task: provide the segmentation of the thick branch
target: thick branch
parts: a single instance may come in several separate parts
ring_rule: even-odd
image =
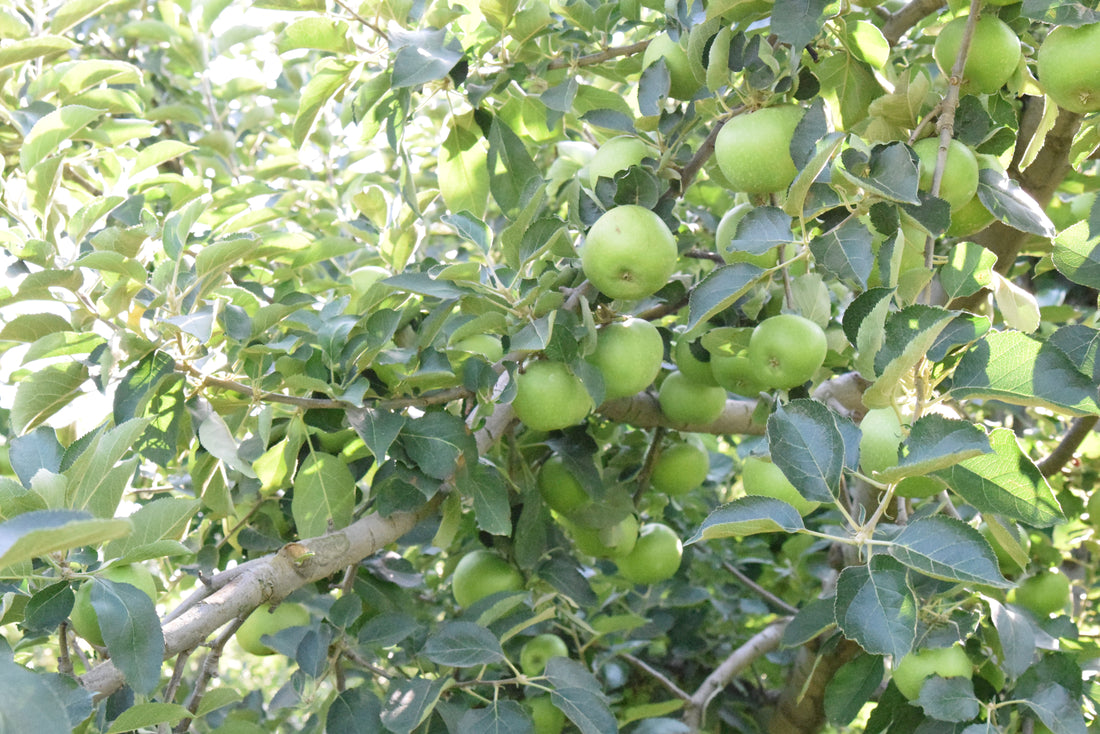
[[[840,639],[834,648],[823,654],[812,643],[799,649],[794,668],[784,688],[768,728],[769,734],[790,734],[794,732],[809,734],[820,730],[825,722],[824,699],[826,686],[842,665],[855,657],[862,650],[857,643],[847,639]]]
[[[883,34],[891,46],[895,46],[904,34],[924,18],[936,12],[946,4],[945,0],[913,0],[889,17],[882,28]]]
[[[365,558],[407,533],[422,519],[435,511],[439,501],[432,501],[415,513],[397,513],[385,518],[373,513],[343,529],[326,535],[289,544],[274,554],[245,563],[229,572],[231,580],[218,588],[216,576],[214,580],[215,591],[163,625],[166,658],[197,647],[216,630],[232,620],[246,615],[263,604],[277,603],[302,585],[328,577]],[[100,696],[110,695],[124,684],[123,674],[110,661],[105,661],[80,677],[80,683],[86,689]]]
[[[686,424],[673,421],[662,412],[656,396],[649,393],[641,393],[632,397],[605,402],[598,410],[602,415],[616,421],[629,424],[639,428],[665,427],[683,431],[719,434],[739,434],[762,435],[764,431],[764,424],[753,423],[752,417],[757,405],[756,401],[728,399],[721,417],[709,424]]]
[[[706,709],[711,700],[737,676],[757,659],[777,648],[789,619],[785,618],[774,623],[755,635],[735,651],[714,670],[707,677],[692,696],[685,708],[683,720],[694,732],[702,727]]]

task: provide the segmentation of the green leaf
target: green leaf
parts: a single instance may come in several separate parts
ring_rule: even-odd
[[[18,384],[13,402],[11,406],[10,419],[13,429],[19,432],[24,432],[33,429],[81,394],[81,387],[88,376],[87,366],[79,363],[70,362],[50,365],[30,375]]]
[[[221,461],[228,467],[250,478],[256,477],[252,467],[239,456],[239,448],[237,443],[224,419],[216,413],[211,412],[200,423],[197,431],[199,440],[204,449]]]
[[[89,354],[98,347],[105,344],[106,340],[100,335],[90,332],[61,331],[46,335],[32,343],[25,353],[22,364],[27,364],[39,359],[76,354]]]
[[[838,494],[845,457],[845,445],[843,436],[836,422],[836,416],[825,404],[809,399],[798,399],[781,406],[768,418],[766,432],[772,461],[803,496],[809,500],[831,503]]]
[[[729,246],[730,250],[756,255],[762,254],[780,245],[797,241],[791,231],[792,217],[777,207],[765,206],[754,208],[746,214],[739,223],[734,237]]]
[[[49,313],[28,313],[17,316],[6,323],[0,331],[0,341],[9,341],[31,343],[51,334],[59,332],[69,332],[73,328],[69,321],[55,314]]]
[[[454,475],[461,457],[468,462],[476,461],[477,449],[473,438],[462,419],[447,412],[434,411],[408,421],[400,438],[401,444],[409,458],[427,475],[437,479],[447,479]]]
[[[59,36],[41,35],[36,37],[12,42],[0,48],[0,68],[42,57],[51,57],[76,48],[78,45],[66,38]]]
[[[528,715],[517,701],[494,699],[488,706],[467,711],[459,721],[458,730],[470,732],[481,732],[485,734],[536,734]]]
[[[86,59],[57,65],[56,70],[61,74],[56,85],[63,94],[69,97],[78,95],[106,84],[140,86],[142,82],[142,74],[139,68],[128,62],[97,59]]]
[[[141,148],[132,165],[130,172],[131,176],[148,168],[156,166],[195,150],[196,147],[179,141],[171,140],[161,140]]]
[[[472,498],[475,518],[478,526],[481,530],[490,534],[508,536],[512,535],[511,506],[509,501],[507,480],[495,466],[478,462],[473,464],[465,464],[456,477],[456,486],[463,496]]]
[[[959,676],[944,678],[938,675],[933,675],[926,680],[921,687],[917,702],[929,717],[940,721],[957,722],[965,722],[976,718],[980,710],[980,703],[974,694],[973,683],[970,678]]]
[[[365,730],[377,730],[381,725],[381,702],[375,694],[369,690],[366,684],[340,691],[329,707],[326,717],[324,731],[328,734],[359,734]]]
[[[815,64],[815,76],[820,80],[821,94],[831,110],[838,110],[840,115],[839,128],[850,130],[868,116],[868,108],[872,101],[883,93],[883,89],[870,69],[857,58],[845,53],[834,53],[822,57],[819,64]]]
[[[689,298],[689,331],[712,317],[725,310],[751,290],[764,271],[757,266],[746,263],[736,263],[719,267],[707,275],[693,288]]]
[[[184,719],[192,716],[191,712],[185,707],[175,703],[153,702],[137,704],[119,714],[108,729],[107,734],[120,734],[146,727],[153,727],[159,724],[173,725]]]
[[[441,665],[456,667],[469,667],[504,662],[504,653],[496,636],[486,628],[472,622],[455,621],[445,623],[436,634],[429,637],[423,646],[423,654],[431,661]]]
[[[63,3],[50,20],[49,29],[52,33],[60,34],[102,10],[117,0],[68,0]]]
[[[918,170],[908,147],[898,141],[882,145],[876,145],[872,150],[869,158],[861,151],[855,148],[848,149],[841,156],[842,168],[834,168],[841,178],[857,185],[869,192],[887,200],[919,205],[918,188],[919,179]]]
[[[119,384],[115,392],[113,412],[115,423],[119,425],[141,414],[144,404],[161,380],[175,372],[175,361],[164,352],[156,351],[146,356],[129,371]]]
[[[1061,327],[1048,337],[1048,344],[1055,346],[1068,357],[1072,364],[1081,372],[1100,385],[1100,330],[1088,326],[1084,324],[1071,324]]]
[[[940,280],[949,299],[971,295],[984,288],[989,287],[993,280],[993,268],[996,263],[996,254],[972,242],[960,242],[952,248],[948,261],[940,270]]]
[[[863,706],[878,689],[883,680],[884,668],[882,657],[875,655],[860,655],[840,667],[826,685],[824,703],[826,717],[833,725],[842,727],[847,725],[856,717]]]
[[[468,211],[478,218],[484,218],[490,191],[490,178],[488,166],[488,151],[471,113],[452,120],[451,129],[443,143],[438,161],[437,177],[441,194],[448,209],[452,212]]]
[[[134,529],[126,538],[112,541],[104,548],[103,555],[105,559],[119,558],[129,563],[146,559],[138,557],[142,550],[155,546],[161,541],[169,540],[178,542],[184,537],[191,520],[200,508],[200,503],[196,500],[185,498],[162,497],[144,505],[129,517]]]
[[[396,50],[392,66],[391,85],[394,89],[421,85],[443,78],[462,58],[462,47],[456,40],[446,42],[446,33],[442,30],[423,30],[410,32],[400,31],[391,33],[389,40],[391,49]]]
[[[782,41],[797,49],[805,46],[820,33],[824,22],[823,15],[828,0],[776,0],[771,17],[771,29]]]
[[[890,550],[890,554],[909,567],[931,577],[957,582],[985,584],[999,588],[1008,588],[1014,585],[1002,576],[995,556],[987,541],[972,527],[959,520],[939,515],[935,515],[915,520],[905,527],[893,540]]]
[[[351,523],[355,500],[355,481],[346,464],[337,457],[330,454],[313,452],[303,461],[294,479],[291,509],[299,535],[304,538],[322,535],[328,531],[330,520],[334,528],[342,528]]]
[[[4,704],[0,709],[0,730],[7,732],[69,732],[78,722],[71,722],[66,712],[65,703],[46,677],[32,672],[14,663],[10,657],[0,655],[0,690],[4,691]]]
[[[87,509],[98,517],[112,517],[133,474],[137,461],[136,456],[120,465],[123,456],[131,452],[134,445],[149,424],[148,418],[130,420],[105,433],[98,433],[72,465],[64,469],[64,474],[70,481],[68,504],[72,509]]]
[[[897,466],[880,472],[881,481],[892,483],[904,477],[922,475],[946,468],[973,457],[992,452],[988,437],[983,428],[968,421],[951,419],[935,414],[924,415],[914,423],[903,445],[904,453]]]
[[[874,262],[874,254],[872,248],[872,234],[865,224],[853,217],[840,226],[812,239],[810,243],[810,249],[817,264],[840,280],[852,282],[864,289],[871,273]]]
[[[354,51],[354,44],[350,35],[348,23],[342,20],[322,17],[306,17],[294,21],[283,30],[276,39],[276,49],[279,54],[283,54],[290,50],[304,48],[326,51],[337,54],[347,54]]]
[[[1082,713],[1080,695],[1074,696],[1064,687],[1054,682],[1042,682],[1022,700],[1024,705],[1032,711],[1053,734],[1085,734],[1087,730]]]
[[[75,267],[98,271],[114,272],[136,283],[144,283],[147,277],[147,273],[141,262],[117,252],[105,250],[103,251],[91,252],[79,258],[73,263]]]
[[[883,407],[891,403],[903,376],[914,368],[926,355],[941,333],[955,317],[954,313],[941,308],[921,305],[913,305],[892,314],[887,318],[885,326],[885,340],[874,358],[874,368],[877,378],[864,395],[864,402],[869,407]]]
[[[783,205],[783,211],[793,216],[801,215],[809,218],[816,216],[816,212],[806,206],[807,197],[814,201],[809,195],[817,178],[829,163],[846,140],[846,135],[839,132],[832,132],[816,142],[813,155],[800,170],[795,180],[790,187]]]
[[[489,174],[492,196],[504,212],[511,212],[520,208],[526,201],[526,196],[534,183],[542,183],[542,173],[528,152],[521,138],[499,117],[494,116],[490,128],[488,139],[489,144],[486,163]]]
[[[381,715],[381,720],[386,729],[395,734],[410,734],[432,713],[441,695],[452,684],[452,679],[446,675],[435,679],[415,678],[410,680],[396,679],[391,682],[389,693]]]
[[[1010,678],[1016,678],[1023,674],[1035,661],[1036,639],[1032,621],[1023,613],[1001,603],[994,599],[987,599],[991,614],[991,619],[1000,641],[1002,650],[1001,667]]]
[[[128,583],[118,583],[97,577],[92,580],[91,603],[98,618],[103,639],[113,662],[136,693],[149,694],[159,686],[161,665],[164,659],[165,649],[161,625],[153,602],[145,592]]]
[[[1061,414],[1084,415],[1100,413],[1096,384],[1078,370],[1075,365],[1060,349],[1018,332],[996,331],[986,335],[966,352],[955,369],[954,378],[949,394],[956,399],[995,399],[1013,404],[1045,407]]]
[[[26,606],[22,627],[29,630],[51,632],[69,617],[76,597],[68,581],[60,581],[35,592]]]
[[[88,513],[69,510],[37,510],[23,513],[0,524],[0,569],[54,552],[86,545],[98,545],[109,540],[122,537],[132,531],[130,520],[93,518]]]
[[[1021,450],[1014,434],[1010,429],[1000,428],[990,432],[989,441],[993,451],[961,462],[937,473],[959,495],[981,512],[1001,515],[1035,527],[1047,527],[1063,522],[1065,518],[1048,482],[1028,456]]]
[[[28,173],[35,165],[57,151],[61,143],[66,140],[95,120],[102,116],[102,110],[78,105],[67,105],[49,113],[37,121],[26,137],[20,149],[20,169]]]
[[[866,651],[874,654],[889,655],[899,659],[910,651],[916,636],[918,603],[915,593],[909,586],[906,569],[892,558],[877,554],[868,565],[847,567],[841,573],[837,582],[835,606],[835,616],[837,624],[846,637],[855,641]]]
[[[982,204],[1000,221],[1016,229],[1046,238],[1054,237],[1057,230],[1040,205],[1011,178],[1004,173],[994,168],[982,168],[979,172],[979,184],[977,195]]]
[[[618,724],[604,699],[594,691],[600,690],[598,685],[591,688],[569,687],[559,687],[551,692],[552,704],[565,713],[583,734],[613,734],[619,731]]]
[[[836,626],[835,603],[835,598],[816,598],[806,603],[790,621],[784,629],[780,645],[784,649],[799,647],[809,642],[826,631]]]
[[[357,67],[355,63],[327,57],[319,62],[313,76],[303,89],[293,127],[293,143],[296,148],[300,148],[310,133],[321,109],[342,88],[350,81],[351,72]]]
[[[712,511],[696,531],[684,544],[688,545],[704,540],[738,537],[760,533],[781,532],[797,532],[805,528],[801,516],[795,508],[787,503],[777,499],[760,496],[746,496],[735,500]]]
[[[1000,274],[995,272],[993,279],[993,289],[994,301],[1004,323],[1007,328],[1029,333],[1036,331],[1040,323],[1040,309],[1036,296]]]
[[[1081,221],[1059,233],[1055,240],[1052,259],[1057,270],[1070,280],[1081,285],[1092,288],[1100,288],[1100,232],[1090,237],[1088,221]]]
[[[197,278],[220,274],[239,261],[249,258],[259,245],[257,236],[248,232],[219,241],[207,244],[200,249],[195,259],[195,272]]]
[[[465,239],[476,245],[482,253],[487,254],[492,243],[492,232],[486,223],[474,216],[468,212],[460,212],[453,214],[445,214],[439,219],[454,228],[457,233]]]
[[[368,408],[356,408],[347,411],[348,422],[364,442],[379,463],[384,461],[391,445],[405,425],[406,418],[403,414]]]
[[[851,344],[856,345],[860,342],[860,334],[863,329],[865,320],[871,319],[867,325],[870,331],[872,326],[877,326],[877,330],[881,331],[894,290],[890,288],[880,287],[868,290],[855,298],[845,311],[842,322],[842,326],[845,334]],[[874,317],[878,313],[878,318]]]
[[[43,498],[35,492],[25,488],[11,478],[5,477],[0,477],[0,523],[28,512],[48,509],[47,504]]]

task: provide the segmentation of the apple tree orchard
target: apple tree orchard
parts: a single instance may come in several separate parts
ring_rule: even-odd
[[[7,271],[0,293],[3,462],[0,484],[0,731],[607,732],[1086,732],[1096,716],[1098,478],[1100,223],[1100,12],[1075,1],[856,3],[815,0],[481,0],[257,0],[13,0],[0,7],[0,235]]]

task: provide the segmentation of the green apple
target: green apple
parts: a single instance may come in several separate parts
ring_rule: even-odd
[[[524,371],[516,376],[516,394],[512,404],[517,417],[530,428],[542,431],[550,431],[580,424],[593,408],[592,400],[580,379],[574,375],[566,365],[559,362],[541,360],[527,364]]]
[[[534,728],[534,734],[560,734],[565,724],[565,714],[553,704],[551,696],[547,694],[526,699],[525,704],[529,711]]]
[[[975,154],[964,144],[956,140],[950,140],[940,189],[939,196],[949,204],[953,212],[966,204],[975,196],[978,186],[979,165]],[[939,140],[935,137],[920,139],[913,146],[913,150],[918,155],[920,176],[919,186],[922,190],[931,191],[939,148]]]
[[[867,476],[895,466],[899,463],[899,450],[903,437],[902,427],[896,411],[893,407],[874,408],[867,412],[860,424],[861,435],[860,442],[860,466]]]
[[[635,516],[631,513],[618,522],[606,527],[596,528],[588,527],[572,522],[567,522],[566,526],[572,537],[576,548],[584,554],[598,558],[613,558],[629,553],[633,548],[638,538],[639,522]]]
[[[235,635],[237,642],[247,652],[253,655],[264,656],[274,654],[274,650],[263,643],[260,639],[265,635],[274,635],[287,628],[306,625],[310,622],[310,613],[302,604],[285,602],[272,609],[267,606],[262,606],[253,611],[238,629]]]
[[[452,575],[452,592],[456,602],[460,607],[467,608],[483,598],[496,593],[507,591],[521,591],[524,587],[524,580],[521,572],[500,556],[488,550],[480,549],[466,554],[457,564]]]
[[[556,657],[568,657],[569,653],[566,644],[558,635],[551,633],[543,633],[532,638],[523,645],[520,652],[520,667],[523,673],[528,676],[539,676],[543,674],[549,659]]]
[[[643,319],[631,318],[625,321],[608,324],[599,330],[595,350],[587,359],[600,370],[604,381],[605,399],[610,400],[634,395],[651,385],[660,371],[664,353],[664,344],[659,332],[654,325]]]
[[[990,545],[997,559],[1000,570],[1006,575],[1013,575],[1023,572],[1026,566],[1030,541],[1026,533],[1021,532],[1018,526],[1014,523],[1006,523],[992,518],[989,522],[982,522],[977,529]],[[1015,545],[1011,550],[1008,545]]]
[[[791,105],[778,105],[733,117],[723,125],[715,140],[715,157],[721,171],[735,190],[750,193],[776,193],[785,191],[799,173],[789,152],[795,130],[804,115],[804,109]]]
[[[946,484],[937,478],[927,475],[907,477],[899,481],[895,487],[895,495],[906,498],[921,499],[936,495],[948,488]]]
[[[1046,618],[1052,614],[1062,612],[1070,601],[1070,581],[1062,572],[1055,568],[1050,568],[1039,572],[1025,579],[1014,589],[1009,592],[1008,599],[1032,611],[1037,617]]]
[[[607,211],[591,226],[581,250],[581,261],[584,274],[595,287],[612,299],[636,300],[648,297],[667,284],[676,267],[678,257],[676,241],[668,227],[660,217],[652,211],[637,205],[621,205]]]
[[[70,617],[71,625],[76,633],[92,644],[102,647],[104,644],[98,616],[91,602],[92,581],[87,581],[77,589]],[[155,599],[157,594],[154,576],[143,566],[135,564],[132,565],[112,566],[98,573],[99,577],[118,583],[126,583],[139,589],[151,599]]]
[[[730,246],[735,237],[738,225],[747,213],[753,209],[752,205],[746,202],[733,207],[726,212],[720,220],[716,229],[715,238],[716,249],[726,263],[730,264],[740,262],[745,262],[766,269],[774,267],[778,262],[778,248],[774,248],[760,255],[755,255],[737,250],[731,250]]]
[[[662,412],[671,420],[684,425],[707,425],[717,420],[725,408],[727,395],[724,388],[697,383],[691,380],[681,372],[674,372],[665,378],[658,391],[658,399]]]
[[[808,381],[823,364],[828,348],[825,332],[816,323],[796,314],[780,314],[766,319],[755,327],[750,338],[747,355],[756,368],[756,372],[761,382],[771,388],[785,389],[795,387]]]
[[[976,194],[966,204],[951,212],[951,223],[945,234],[950,237],[968,237],[983,230],[995,221],[994,217]]]
[[[959,677],[971,678],[973,671],[971,662],[962,646],[957,643],[948,647],[934,648],[927,648],[909,653],[896,663],[893,672],[893,680],[899,691],[910,701],[918,699],[923,682],[934,674],[944,678]]]
[[[646,523],[639,531],[637,541],[629,553],[615,559],[619,575],[630,582],[638,584],[654,584],[671,578],[678,571],[682,557],[682,543],[676,532],[666,525],[659,523]]]
[[[994,14],[983,14],[976,23],[964,68],[962,90],[983,94],[995,93],[1014,75],[1022,55],[1020,40],[1012,29]],[[933,56],[942,73],[949,76],[957,58],[962,39],[968,20],[966,15],[947,22],[937,37],[933,50]]]
[[[713,374],[708,352],[697,340],[690,337],[686,334],[681,334],[675,344],[672,355],[673,361],[681,373],[693,382],[704,385],[714,386],[718,384]],[[692,350],[693,341],[706,355],[709,360],[702,360],[695,355]]]
[[[670,37],[667,33],[662,33],[651,40],[643,55],[643,68],[647,68],[662,58],[670,75],[669,97],[682,100],[690,100],[701,87],[704,81],[695,75],[684,48]]]
[[[1100,23],[1092,23],[1075,28],[1065,25],[1054,28],[1042,43],[1037,56],[1039,81],[1047,95],[1060,107],[1069,111],[1084,114],[1100,111]]]
[[[556,512],[567,515],[580,509],[590,502],[590,497],[581,484],[569,470],[561,456],[553,455],[546,460],[540,469],[537,481],[540,494],[547,505]]]
[[[654,158],[658,156],[657,151],[645,141],[637,137],[624,135],[615,137],[602,144],[587,166],[590,186],[595,189],[599,178],[604,177],[612,179],[619,173],[639,164],[647,157]]]
[[[654,464],[650,478],[651,485],[655,490],[674,496],[682,495],[701,485],[706,480],[710,462],[708,452],[699,444],[687,441],[679,441],[663,448]]]
[[[757,456],[749,456],[742,462],[742,483],[745,494],[752,496],[763,496],[781,500],[791,505],[803,516],[808,515],[820,506],[819,502],[806,499],[794,486],[783,473],[770,459]]]

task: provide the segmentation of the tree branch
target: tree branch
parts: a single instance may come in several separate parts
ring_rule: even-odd
[[[826,653],[822,653],[817,645],[808,644],[799,649],[794,667],[782,692],[768,729],[769,734],[789,734],[793,732],[818,732],[825,721],[824,700],[826,686],[841,666],[855,657],[861,650],[858,644],[845,638],[836,639],[836,645]]]
[[[682,719],[694,732],[702,727],[706,709],[712,699],[755,660],[777,648],[790,618],[785,618],[770,625],[747,641],[711,672],[692,696],[685,709]]]
[[[1072,422],[1071,426],[1057,446],[1049,455],[1036,464],[1043,476],[1048,477],[1058,473],[1066,463],[1070,461],[1078,448],[1100,419],[1096,416],[1078,417]]]
[[[557,58],[550,61],[547,68],[549,70],[596,65],[615,58],[637,54],[645,51],[651,41],[647,40],[625,46],[608,48],[600,52],[574,58]]]
[[[924,18],[936,12],[946,4],[945,0],[914,0],[888,17],[882,28],[883,34],[891,46],[895,46],[904,34]]]

